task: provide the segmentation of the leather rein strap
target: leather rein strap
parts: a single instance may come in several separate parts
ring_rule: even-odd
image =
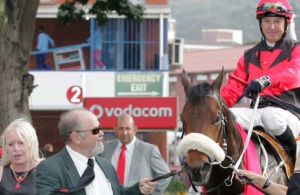
[[[217,100],[220,105],[221,105],[222,109],[221,115],[220,118],[221,126],[220,128],[221,134],[223,138],[223,149],[226,157],[227,155],[227,140],[226,127],[227,119],[225,115],[224,114],[224,108],[222,102],[218,96],[214,94],[208,94],[207,97],[211,97]],[[200,192],[201,195],[204,194],[206,194],[214,191],[224,186],[230,186],[232,183],[233,175],[231,175],[222,183],[210,189],[203,191],[205,192]],[[245,146],[244,144],[244,149],[238,161],[234,166],[232,164],[232,168],[234,171],[238,167],[240,163],[244,153],[248,145],[252,132],[252,130],[251,129],[250,134],[248,132],[248,136],[247,138]],[[253,183],[252,181],[246,178],[242,178],[246,180],[246,183],[252,186],[258,190],[263,193],[265,193],[264,191],[254,184]],[[188,174],[190,182],[195,192],[198,192],[195,185],[193,184],[191,180],[191,176]],[[256,111],[258,104],[258,100],[257,103],[257,104],[254,109],[253,114],[254,115]],[[181,140],[182,139],[185,133],[184,128],[181,136]],[[182,163],[182,164],[182,166],[185,162],[185,157]],[[251,128],[253,127],[253,123],[252,126],[250,121],[250,126]],[[256,99],[259,100],[259,96]],[[252,121],[253,120],[252,117],[251,120]]]

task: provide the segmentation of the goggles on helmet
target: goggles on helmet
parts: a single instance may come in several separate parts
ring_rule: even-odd
[[[265,3],[259,7],[257,7],[257,11],[271,11],[272,7],[273,7],[276,12],[282,12],[291,13],[291,10],[289,10],[280,2],[276,3]]]

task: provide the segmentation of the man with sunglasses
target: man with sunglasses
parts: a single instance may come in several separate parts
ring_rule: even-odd
[[[158,182],[151,182],[151,178],[147,178],[141,179],[137,182],[129,187],[123,187],[120,183],[116,172],[112,164],[104,159],[96,155],[100,154],[104,149],[102,141],[104,133],[101,130],[101,126],[96,116],[88,110],[72,110],[62,114],[58,126],[63,141],[66,145],[62,150],[62,151],[42,161],[37,168],[36,173],[37,178],[36,180],[37,194],[42,195],[59,194],[94,195],[98,195],[103,194],[108,195],[123,194],[130,195],[151,194]]]
[[[290,155],[292,163],[295,163],[296,147],[295,137],[299,136],[300,126],[300,112],[298,107],[300,107],[300,47],[298,42],[286,37],[286,32],[290,24],[293,14],[288,0],[261,0],[257,6],[256,15],[262,35],[261,41],[251,49],[247,50],[239,60],[236,68],[230,75],[227,83],[222,89],[221,94],[229,107],[232,107],[240,98],[244,96],[256,99],[260,92],[261,97],[257,111],[254,117],[254,126],[258,126],[262,127],[279,141]],[[230,109],[235,116],[238,123],[240,123],[244,129],[248,130],[250,121],[252,116],[254,102],[252,102],[250,108],[239,108],[235,107]]]

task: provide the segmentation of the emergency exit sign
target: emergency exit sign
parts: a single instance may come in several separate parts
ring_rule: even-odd
[[[142,97],[151,96],[162,96],[163,90],[163,74],[158,72],[116,72],[115,79],[115,97],[138,96]]]

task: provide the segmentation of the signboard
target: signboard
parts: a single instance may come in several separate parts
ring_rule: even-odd
[[[138,96],[142,97],[149,96],[163,96],[163,74],[160,72],[117,72],[115,78],[115,95],[116,97],[120,96],[124,97],[128,96],[132,97],[133,96]]]
[[[138,97],[134,98],[118,97],[116,98],[84,98],[84,107],[88,109],[96,115],[102,125],[103,129],[113,129],[116,123],[117,118],[121,115],[126,113],[132,115],[135,120],[135,122],[139,129],[173,129],[177,127],[177,97],[152,97],[146,98]]]
[[[115,92],[116,71],[30,71],[30,74],[34,75],[34,85],[39,85],[33,91],[30,96],[29,107],[30,105],[30,110],[66,110],[78,108],[82,108],[83,104],[82,100],[86,97],[115,97],[116,91]],[[152,86],[151,82],[148,80],[158,80],[159,82],[154,83],[162,83],[163,86],[157,84],[159,91],[158,95],[162,95],[163,97],[167,97],[169,93],[169,72],[158,72],[157,73],[149,72],[151,76],[148,77],[147,86]],[[147,78],[145,74],[149,73],[148,72],[144,72],[142,77]],[[125,85],[129,86],[129,82]]]
[[[90,97],[113,97],[115,92],[114,91],[114,79],[115,81],[114,73],[110,72],[100,73],[95,71],[91,72],[71,71],[31,71],[30,73],[34,75],[34,85],[38,85],[33,91],[29,98],[30,98],[29,105],[31,110],[66,110],[78,108],[83,108],[83,98],[87,96]],[[106,83],[108,84],[101,84]]]
[[[71,86],[68,90],[66,95],[70,103],[74,104],[78,104],[82,102],[83,96],[82,98],[83,91],[81,87],[79,86]]]
[[[72,48],[74,49],[69,49],[58,51],[53,52],[54,59],[55,65],[56,70],[62,69],[69,70],[73,70],[78,69],[85,70],[85,64],[82,49],[80,48]]]

